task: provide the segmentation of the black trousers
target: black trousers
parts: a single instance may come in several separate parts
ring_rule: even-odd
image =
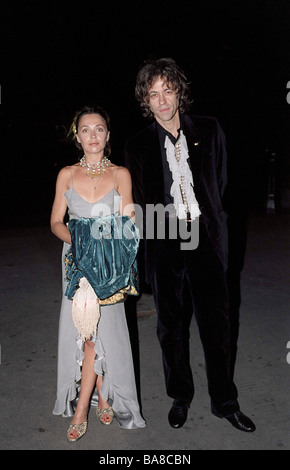
[[[238,410],[237,391],[232,379],[231,373],[229,304],[226,277],[223,267],[213,250],[201,227],[199,247],[192,251],[180,250],[180,240],[159,240],[155,262],[155,268],[151,286],[158,317],[157,334],[161,346],[167,394],[174,399],[174,404],[178,406],[189,407],[194,395],[194,385],[190,362],[190,325],[193,313],[193,306],[204,351],[208,384],[208,390],[211,400],[212,413],[222,417],[228,416]]]

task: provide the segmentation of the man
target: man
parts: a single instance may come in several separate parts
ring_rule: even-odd
[[[212,411],[218,417],[225,418],[239,430],[250,432],[255,431],[255,426],[250,419],[241,412],[237,400],[237,393],[230,370],[230,327],[226,278],[227,254],[227,233],[226,216],[223,210],[222,201],[226,183],[226,155],[224,134],[216,119],[196,116],[192,118],[185,114],[190,105],[188,82],[183,72],[173,59],[159,59],[145,63],[137,77],[135,93],[145,117],[154,117],[154,122],[126,143],[125,154],[126,164],[131,173],[135,203],[142,208],[146,281],[151,285],[158,318],[157,332],[162,351],[167,394],[174,399],[168,417],[170,425],[174,428],[181,428],[186,421],[189,407],[194,395],[194,386],[189,357],[189,333],[193,303],[205,356],[208,385]],[[161,204],[166,207],[162,233],[160,219],[153,231],[148,219],[149,210]],[[195,240],[186,247],[184,225]],[[172,236],[172,222],[177,221],[178,232],[176,237]],[[196,223],[199,229],[196,236]]]

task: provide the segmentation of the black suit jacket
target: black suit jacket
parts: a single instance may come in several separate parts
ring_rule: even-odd
[[[211,117],[183,115],[183,131],[186,138],[190,157],[189,162],[193,177],[195,194],[202,214],[200,218],[205,227],[204,236],[207,236],[225,270],[227,265],[228,246],[226,215],[223,208],[223,197],[227,181],[227,165],[225,136],[217,120]],[[134,200],[143,209],[143,230],[146,226],[146,204],[164,204],[164,183],[161,153],[156,121],[127,141],[125,148],[125,163],[131,174]],[[146,282],[150,282],[154,267],[154,256],[158,240],[147,240],[145,230],[144,233],[145,266],[146,274]]]

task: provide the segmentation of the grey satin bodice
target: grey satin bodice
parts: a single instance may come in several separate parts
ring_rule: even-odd
[[[116,190],[115,187],[108,193],[102,198],[95,202],[91,203],[85,200],[75,191],[73,185],[65,194],[68,206],[68,211],[70,219],[88,218],[92,218],[104,216],[114,213],[115,214],[119,213],[120,207],[120,203],[121,197]]]
[[[65,197],[67,201],[69,217],[70,219],[91,218],[99,217],[119,213],[120,209],[121,197],[115,188],[116,179],[119,168],[119,166],[116,170],[114,181],[114,185],[110,192],[100,199],[92,203],[88,202],[77,193],[74,188],[71,168],[70,167],[71,175],[71,179],[72,185],[70,189],[65,192]]]

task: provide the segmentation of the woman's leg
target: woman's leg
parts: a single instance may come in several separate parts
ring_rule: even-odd
[[[84,358],[82,366],[81,389],[79,398],[72,422],[72,424],[80,424],[86,421],[87,417],[90,399],[93,390],[96,384],[96,378],[97,376],[94,370],[94,362],[95,358],[94,343],[87,341],[84,345]],[[70,433],[71,437],[76,437],[78,431],[74,429]]]
[[[98,408],[101,409],[109,409],[110,407],[108,403],[104,400],[101,394],[101,388],[103,381],[103,380],[102,376],[97,376],[96,384],[97,388],[98,396]],[[100,417],[101,421],[105,424],[110,424],[112,420],[112,415],[108,413],[104,412],[103,412]]]

